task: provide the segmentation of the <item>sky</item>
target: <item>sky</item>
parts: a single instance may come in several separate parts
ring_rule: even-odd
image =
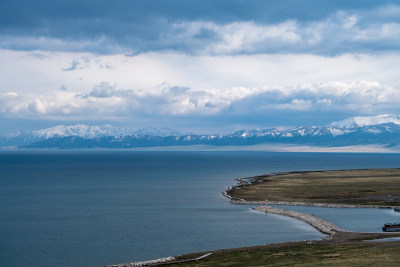
[[[381,114],[400,114],[400,2],[385,0],[267,0],[165,0],[161,1],[147,0],[140,1],[126,0],[111,1],[97,0],[1,0],[0,5],[0,132],[46,128],[62,124],[109,125],[134,128],[165,127],[197,133],[226,133],[241,129],[323,125],[352,116],[365,116]]]

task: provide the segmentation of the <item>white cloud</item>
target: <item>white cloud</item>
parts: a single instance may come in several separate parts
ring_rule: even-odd
[[[110,85],[110,84],[106,82],[103,82],[98,85],[95,85],[89,95],[93,97],[101,98],[105,98],[120,95],[118,94],[122,93],[124,92],[120,90],[116,90],[116,85]]]
[[[11,97],[15,97],[19,95],[15,92],[6,92],[8,93],[4,93],[3,96]]]
[[[291,112],[296,116],[307,112],[316,114],[325,113],[346,112],[350,114],[373,114],[399,112],[400,86],[397,70],[400,54],[386,53],[375,55],[361,54],[330,57],[300,54],[290,55],[195,56],[170,53],[149,53],[132,57],[121,55],[102,56],[83,53],[61,53],[38,51],[34,53],[0,50],[0,74],[0,117],[14,118],[75,120],[77,118],[95,121],[121,119],[156,120],[160,118],[168,118],[174,121],[184,117],[208,116],[210,122],[224,116],[255,118],[272,116],[270,113]],[[69,71],[63,71],[75,61],[84,62],[83,68],[75,68]],[[187,124],[195,124],[195,120],[187,119]]]
[[[28,108],[31,112],[40,114],[44,115],[48,112],[47,111],[45,104],[39,99],[36,99],[28,105]]]
[[[343,21],[343,28],[348,29],[349,29],[353,28],[356,24],[358,20],[356,15],[351,15],[353,16],[346,17]]]
[[[310,100],[296,99],[294,99],[289,102],[291,103],[279,104],[273,105],[272,107],[277,109],[280,110],[300,110],[298,111],[305,110],[309,110],[312,106],[312,101]]]
[[[359,41],[379,41],[383,42],[386,41],[397,42],[397,47],[400,40],[400,24],[398,23],[384,23],[382,24],[372,25],[369,27],[361,29],[359,29],[353,38],[354,40]]]
[[[400,37],[399,33],[398,12],[400,6],[383,6],[377,9],[364,11],[359,10],[349,11],[340,11],[318,21],[302,22],[290,19],[283,22],[269,24],[250,21],[243,21],[221,24],[209,21],[185,21],[171,25],[171,30],[162,34],[159,43],[167,48],[171,47],[177,51],[187,52],[191,54],[216,55],[266,54],[301,53],[327,55],[338,55],[357,52],[398,51],[399,46],[394,44],[398,44]]]
[[[115,93],[120,91],[104,83],[94,87],[96,93],[99,87],[111,89],[110,93],[104,94],[102,90],[100,95],[92,95],[61,91],[55,91],[47,95],[21,94],[12,96],[5,94],[0,97],[1,113],[7,116],[46,116],[53,117],[74,116],[98,120],[102,118],[139,116],[143,115],[156,117],[161,115],[172,117],[176,116],[233,115],[252,115],[261,114],[266,111],[282,111],[317,112],[322,110],[326,112],[344,111],[367,114],[387,110],[398,109],[398,103],[400,99],[400,89],[384,85],[374,81],[346,82],[307,83],[288,86],[269,86],[249,88],[245,87],[226,88],[222,90],[213,89],[200,89],[165,85],[157,91],[146,92],[133,90],[124,90],[123,94]]]
[[[203,50],[204,53],[219,54],[230,54],[256,52],[265,49],[265,46],[272,47],[278,44],[281,45],[292,45],[297,43],[301,40],[301,36],[296,32],[298,31],[296,22],[292,21],[288,21],[286,22],[274,25],[262,25],[251,22],[237,22],[224,25],[220,25],[208,22],[187,22],[174,25],[174,27],[179,28],[184,34],[178,38],[189,40],[202,31],[206,30],[214,33],[218,37],[216,41],[210,40]]]

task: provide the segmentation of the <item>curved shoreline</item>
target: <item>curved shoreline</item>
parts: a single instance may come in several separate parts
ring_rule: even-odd
[[[335,208],[379,208],[392,209],[399,206],[358,205],[352,204],[315,203],[309,202],[281,201],[268,201],[268,205],[269,206],[265,206],[265,201],[249,201],[238,198],[234,198],[229,195],[229,191],[235,186],[232,186],[221,192],[223,196],[229,199],[229,204],[258,205],[263,205],[252,209],[257,211],[294,218],[305,222],[320,232],[329,236],[318,240],[313,240],[317,243],[326,244],[341,244],[357,236],[363,236],[368,237],[380,235],[400,236],[400,233],[368,233],[347,231],[342,229],[330,222],[322,219],[314,215],[290,210],[276,208],[269,205],[305,206]],[[180,260],[178,259],[186,255],[165,258],[157,260],[145,262],[139,262],[144,265],[134,265],[139,263],[133,263],[113,265],[106,265],[110,266],[126,267],[131,266],[153,266],[174,264],[176,263],[192,261],[197,261],[214,253],[209,253],[202,256],[195,258]],[[294,172],[287,172],[273,173],[245,178],[235,179],[237,182],[236,187],[247,185],[260,181],[261,177],[297,173],[303,173],[308,171],[296,171]],[[313,244],[313,242],[305,240],[306,241],[288,242],[262,245],[260,246],[273,247],[297,244]],[[238,250],[243,248],[237,248],[229,250]],[[197,253],[187,254],[188,255],[196,255]],[[316,172],[326,172],[324,171],[313,171]]]
[[[261,206],[253,209],[258,211],[290,217],[304,221],[322,233],[332,235],[338,232],[347,232],[341,229],[332,223],[321,219],[315,216],[310,214],[273,207],[269,205],[303,206],[333,208],[368,208],[393,209],[399,206],[371,205],[345,204],[329,203],[302,202],[298,201],[286,201],[268,200],[268,206],[265,205],[265,201],[251,201],[239,198],[233,197],[228,193],[235,188],[245,186],[249,186],[255,183],[262,182],[265,177],[278,176],[289,174],[308,173],[309,171],[295,171],[291,172],[278,172],[242,178],[234,179],[237,181],[236,185],[228,187],[225,191],[222,192],[223,196],[229,199],[231,204],[248,205],[261,205]],[[351,170],[332,170],[335,171],[364,171],[359,169],[353,169]],[[323,170],[322,171],[310,171],[320,173],[327,172]]]
[[[233,197],[228,193],[233,190],[244,186],[249,186],[258,183],[263,182],[265,177],[269,177],[287,175],[295,174],[314,173],[336,172],[361,171],[391,170],[400,170],[400,168],[391,168],[387,169],[356,169],[334,170],[307,171],[275,172],[253,176],[234,179],[236,180],[236,184],[227,188],[227,189],[221,192],[225,197],[229,198],[231,204],[240,204],[261,205],[265,205],[265,200],[258,201],[256,200],[246,200],[241,198]],[[295,201],[268,200],[268,203],[274,205],[301,206],[321,207],[334,208],[372,208],[389,209],[400,208],[400,206],[390,205],[376,205],[354,204],[330,203]]]
[[[344,204],[326,203],[319,203],[307,202],[285,201],[276,201],[268,200],[268,203],[272,205],[276,205],[299,206],[307,206],[316,207],[339,208],[370,208],[389,209],[393,209],[399,206],[389,206],[367,205]],[[233,204],[244,205],[265,205],[265,201],[250,201],[242,199],[236,199],[238,198],[233,199],[229,194],[228,192],[233,188],[229,186],[226,190],[221,192],[223,196],[230,199],[229,203]],[[246,179],[248,178],[243,178]]]
[[[269,206],[265,206],[265,201],[250,201],[238,198],[234,198],[228,194],[235,187],[245,186],[260,182],[264,178],[270,176],[275,176],[300,173],[306,173],[310,171],[294,171],[292,172],[279,172],[266,174],[250,177],[235,179],[237,184],[228,188],[222,192],[223,196],[230,199],[230,204],[249,205],[263,205],[252,209],[257,210],[257,211],[291,217],[303,221],[307,223],[322,233],[332,235],[338,232],[346,232],[345,230],[341,229],[332,223],[321,219],[313,215],[305,213],[271,207],[270,205],[302,206],[336,208],[370,208],[393,209],[397,206],[362,205],[350,204],[320,203],[307,202],[285,201],[274,201],[268,200],[268,205]],[[325,171],[311,171],[314,172],[327,172]],[[338,172],[342,170],[334,170]],[[358,169],[351,169],[357,171]]]
[[[344,204],[322,203],[303,202],[283,201],[268,201],[269,204],[274,205],[300,206],[322,207],[333,208],[371,208],[388,209],[392,209],[394,208],[398,206],[386,206],[368,205],[364,205]],[[254,205],[265,205],[265,201],[248,201],[241,199],[231,199],[230,202],[231,204]]]

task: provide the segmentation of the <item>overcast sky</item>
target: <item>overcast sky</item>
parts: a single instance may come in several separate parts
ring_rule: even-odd
[[[164,0],[160,1],[46,0],[1,0],[0,6],[0,131],[21,130],[82,123],[93,125],[107,124],[135,128],[150,127],[167,127],[201,133],[226,133],[237,129],[252,128],[289,127],[304,125],[324,125],[347,117],[400,112],[400,1],[370,0],[271,0],[267,1],[235,0]]]

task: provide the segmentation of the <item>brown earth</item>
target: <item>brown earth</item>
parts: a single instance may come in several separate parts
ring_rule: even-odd
[[[269,175],[240,179],[238,185],[233,187],[225,192],[233,199],[243,199],[249,201],[262,201],[266,199],[276,201],[308,202],[319,203],[349,204],[362,205],[377,205],[396,206],[400,205],[400,169],[373,169],[369,170],[346,170],[330,171],[296,172],[284,174]]]
[[[281,243],[241,248],[212,251],[212,255],[198,261],[194,261],[177,264],[169,263],[168,266],[294,266],[390,266],[400,266],[400,255],[398,252],[400,248],[400,242],[365,242],[364,240],[381,238],[395,236],[400,236],[400,233],[368,233],[346,232],[338,232],[329,238],[331,239]],[[177,261],[192,259],[203,255],[208,252],[198,253],[178,256]]]

